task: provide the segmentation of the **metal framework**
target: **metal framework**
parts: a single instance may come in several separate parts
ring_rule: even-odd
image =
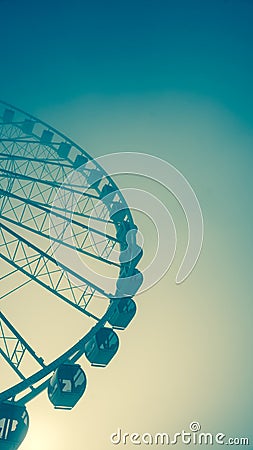
[[[13,288],[2,294],[1,299],[21,288],[30,281],[38,284],[92,320],[94,325],[83,338],[55,360],[46,366],[42,357],[37,356],[34,350],[2,312],[0,314],[0,354],[14,371],[21,381],[0,393],[0,402],[14,398],[18,402],[24,404],[34,398],[47,386],[49,377],[58,366],[67,360],[74,362],[83,354],[84,343],[88,341],[100,327],[104,326],[110,315],[110,301],[113,296],[64,264],[56,260],[51,251],[52,243],[76,250],[83,257],[95,260],[101,264],[118,268],[120,275],[121,264],[109,258],[115,246],[120,253],[123,245],[116,236],[120,224],[111,219],[108,202],[98,209],[96,207],[97,202],[103,202],[103,193],[106,188],[112,193],[113,202],[119,204],[124,211],[124,221],[130,228],[134,226],[131,214],[122,195],[113,181],[96,162],[80,147],[67,137],[44,122],[4,102],[0,102],[0,254],[2,273],[0,280],[10,279],[15,281],[17,272],[24,276]],[[92,300],[97,294],[101,295],[105,304],[105,313],[100,317],[92,311]],[[23,372],[23,362],[26,354],[30,356],[39,369],[26,378]],[[50,217],[55,217],[62,230],[61,238],[50,235]],[[92,218],[94,224],[104,223],[113,225],[114,232],[106,233],[95,227],[91,228],[88,221]],[[64,239],[65,228],[71,223],[73,240]],[[60,188],[62,203],[54,204],[54,199]],[[78,169],[81,165],[82,169],[75,178],[71,178],[74,169]],[[95,244],[91,237],[91,232],[99,238]],[[90,167],[82,167],[87,160]],[[65,202],[68,196],[70,200],[67,207]],[[76,206],[73,211],[73,202]]]

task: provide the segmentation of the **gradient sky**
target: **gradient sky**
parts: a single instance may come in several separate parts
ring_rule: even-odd
[[[39,3],[25,0],[21,2],[1,0],[1,89],[3,97],[33,111],[40,105],[51,107],[56,104],[62,104],[88,94],[108,95],[164,93],[169,90],[189,91],[200,95],[209,96],[218,101],[222,102],[225,106],[251,123],[252,87],[252,46],[253,34],[252,25],[253,3],[248,0],[206,1],[133,1],[96,1],[91,2],[79,1],[66,2],[58,1]]]
[[[125,150],[146,152],[160,157],[175,165],[186,177],[195,189],[203,211],[205,226],[205,240],[200,260],[189,279],[180,286],[176,286],[174,280],[186,240],[183,217],[173,203],[172,208],[182,241],[173,267],[160,283],[138,298],[138,315],[129,329],[123,333],[119,354],[106,370],[94,372],[84,364],[88,377],[88,393],[71,413],[53,411],[44,394],[29,405],[31,428],[21,450],[84,450],[113,450],[108,437],[120,426],[125,432],[178,432],[194,420],[199,420],[204,431],[223,432],[230,436],[248,436],[252,439],[253,370],[252,349],[252,214],[253,74],[253,3],[249,0],[205,1],[101,1],[41,2],[0,0],[0,51],[1,59],[0,83],[2,99],[40,117],[67,134],[94,156]],[[23,315],[20,307],[20,327],[32,326],[33,337],[38,348],[45,344],[43,324],[47,329],[49,351],[69,345],[81,329],[81,321],[75,329],[65,308],[60,319],[55,304],[52,310],[64,331],[69,324],[69,336],[55,336],[54,318],[43,312],[42,303],[51,309],[50,302],[38,288],[28,286],[22,291],[25,299],[40,298],[40,304],[33,304],[28,315]],[[160,197],[169,208],[172,201],[162,190],[157,191]],[[35,336],[39,315],[41,336]]]

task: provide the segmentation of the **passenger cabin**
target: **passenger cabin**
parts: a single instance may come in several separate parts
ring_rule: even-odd
[[[114,198],[117,193],[117,189],[113,186],[109,184],[105,184],[102,189],[100,194],[100,198],[103,199],[103,198],[108,196],[110,201],[112,202]]]
[[[143,255],[143,251],[141,247],[140,246],[136,244],[132,244],[131,247],[129,244],[128,248],[120,253],[119,260],[121,264],[122,269],[120,277],[128,277],[134,275],[136,266],[137,266]]]
[[[60,158],[64,158],[64,159],[68,158],[71,148],[71,144],[70,144],[66,142],[61,142],[58,148],[57,152]]]
[[[127,211],[125,206],[122,202],[118,201],[114,201],[111,206],[110,211],[110,218],[116,225],[121,223],[125,219]]]
[[[85,390],[87,382],[85,374],[81,367],[77,364],[63,364],[58,367],[51,378],[49,382],[48,389],[48,395],[49,399],[56,409],[72,409],[76,404],[82,396]]]
[[[123,271],[116,283],[117,288],[116,292],[116,296],[120,298],[121,297],[130,297],[134,296],[139,289],[143,282],[143,276],[141,272],[137,269],[133,269],[131,276],[125,276]]]
[[[136,236],[138,231],[138,227],[134,224],[132,224],[128,221],[124,219],[121,223],[117,224],[117,232],[116,237],[119,241],[120,246],[120,250],[123,251],[127,250],[130,243],[130,247],[132,247],[132,239],[135,238],[134,242],[137,246],[136,240]]]
[[[32,134],[33,132],[33,130],[35,123],[36,122],[29,119],[25,119],[21,127],[23,132],[23,133],[28,134]]]
[[[40,140],[41,144],[46,145],[47,145],[51,144],[54,134],[49,130],[43,130]]]
[[[109,184],[105,184],[102,188],[100,192],[100,198],[106,206],[107,207],[109,211],[111,211],[115,202],[118,203],[116,199],[118,196],[118,189],[113,186]]]
[[[100,183],[103,177],[103,172],[100,170],[96,168],[94,169],[90,169],[88,166],[87,171],[89,168],[89,174],[87,177],[87,182],[90,187],[98,191]]]
[[[97,331],[95,335],[85,344],[85,354],[90,363],[94,366],[105,367],[109,363],[116,353],[118,349],[119,345],[119,340],[117,335],[112,329],[107,327],[103,327]]]
[[[132,230],[136,230],[137,233],[138,229],[136,225],[131,225],[131,223],[129,221],[125,220],[120,223],[120,224],[117,231],[117,235],[116,236],[119,241],[126,244],[126,237],[129,231]]]
[[[14,118],[15,113],[16,112],[10,109],[6,108],[4,111],[2,119],[3,121],[3,123],[12,123]]]
[[[132,298],[128,297],[123,297],[125,298],[116,299],[112,299],[110,308],[112,313],[108,321],[109,324],[115,328],[120,329],[125,329],[129,324],[135,315],[136,313],[136,305]]]
[[[83,166],[88,162],[88,158],[86,156],[82,155],[77,155],[73,164],[74,169],[78,169]]]
[[[29,419],[27,411],[25,407],[17,404],[14,402],[4,402],[0,404],[0,450],[15,450],[19,448],[25,437],[27,433],[29,425]]]

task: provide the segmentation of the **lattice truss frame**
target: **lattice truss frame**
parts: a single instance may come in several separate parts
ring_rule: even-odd
[[[27,277],[27,281],[20,284],[4,295],[8,295],[30,281],[36,282],[55,295],[99,324],[101,318],[91,312],[88,307],[92,299],[98,293],[103,295],[107,301],[112,297],[100,287],[95,285],[55,259],[50,252],[52,241],[57,245],[64,245],[75,250],[86,257],[98,260],[102,263],[120,268],[120,263],[110,260],[110,255],[117,244],[121,249],[121,243],[117,237],[118,224],[110,218],[110,209],[107,204],[102,204],[98,213],[96,207],[98,201],[103,201],[103,188],[109,187],[112,197],[111,206],[117,204],[124,205],[124,213],[120,220],[133,224],[132,216],[115,184],[89,155],[65,136],[41,121],[20,111],[5,106],[0,121],[0,259],[11,267],[0,277],[0,281],[9,276],[15,276],[15,272],[20,272]],[[20,378],[26,380],[22,370],[22,364],[25,354],[29,353],[33,360],[43,368],[44,364],[43,359],[37,356],[35,352],[4,315],[0,312],[0,353]],[[94,223],[101,222],[114,225],[115,236],[90,227],[88,223],[91,217]],[[56,238],[50,234],[50,219],[52,215],[62,227],[62,236]],[[75,184],[71,180],[71,173],[87,161],[91,162],[89,168],[84,168],[80,174],[82,181]],[[65,228],[70,222],[73,230],[72,240],[63,239]],[[62,197],[62,207],[53,203],[57,191]],[[70,211],[66,208],[65,196],[71,196]],[[91,231],[100,237],[95,242],[90,239]],[[77,197],[78,201],[73,212],[72,205]],[[101,173],[100,181],[95,181],[98,173]]]

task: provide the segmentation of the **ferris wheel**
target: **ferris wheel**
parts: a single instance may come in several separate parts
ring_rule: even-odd
[[[72,409],[82,396],[86,388],[86,374],[77,362],[83,354],[92,366],[105,367],[115,355],[119,346],[118,331],[126,328],[136,313],[136,305],[133,299],[144,279],[137,267],[143,253],[141,247],[137,243],[137,227],[123,196],[113,180],[89,154],[63,134],[42,121],[23,111],[4,102],[0,102],[0,252],[1,266],[0,277],[2,289],[0,299],[11,296],[28,283],[36,283],[84,316],[91,325],[85,335],[47,365],[34,349],[33,343],[26,340],[16,326],[11,317],[0,312],[0,355],[20,380],[16,383],[6,388],[0,394],[0,449],[15,450],[20,446],[28,431],[29,419],[26,404],[46,389],[49,399],[55,408]],[[81,260],[96,265],[96,271],[107,274],[92,278],[93,269],[85,271],[77,269],[71,262],[70,252]],[[27,354],[36,367],[28,376],[23,373],[23,364]],[[110,278],[112,270],[115,281],[114,293],[109,292],[105,280]]]

